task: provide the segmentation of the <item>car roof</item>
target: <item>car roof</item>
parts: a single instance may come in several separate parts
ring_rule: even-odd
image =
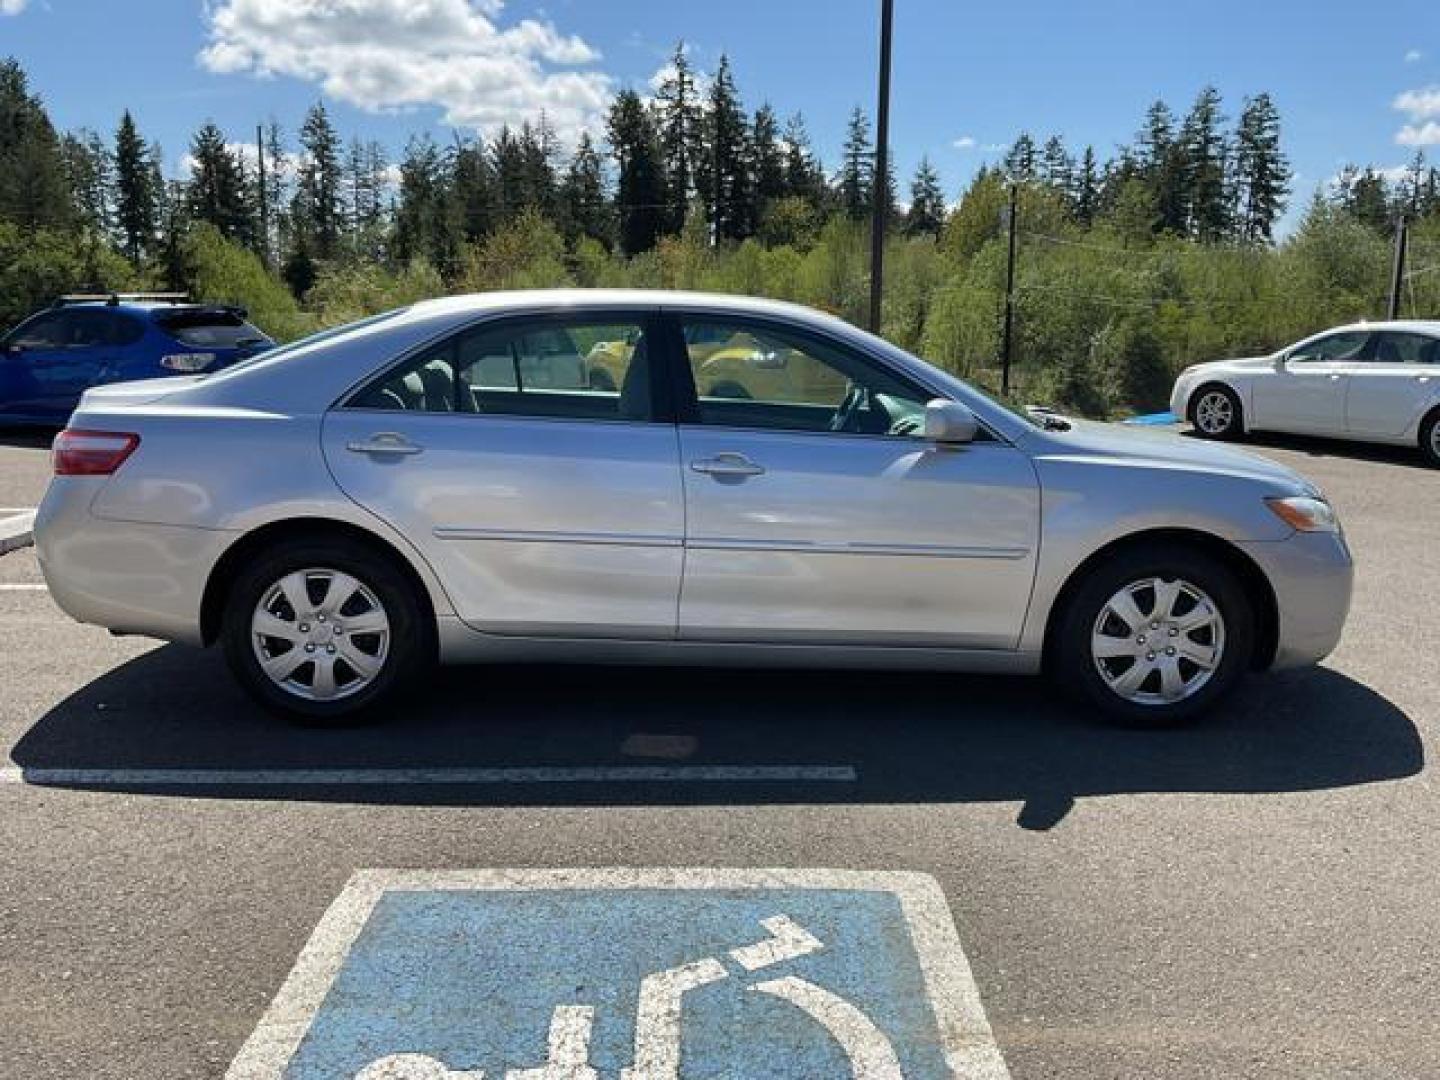
[[[1384,330],[1417,333],[1440,336],[1440,320],[1378,320],[1376,321],[1363,321],[1331,328],[1319,333],[1327,333],[1357,331],[1363,332]]]

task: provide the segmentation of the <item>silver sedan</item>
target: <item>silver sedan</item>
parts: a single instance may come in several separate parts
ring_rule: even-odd
[[[386,708],[433,661],[550,661],[913,668],[1053,674],[1077,698],[1134,722],[1176,722],[1211,707],[1249,670],[1313,664],[1336,646],[1348,608],[1353,567],[1338,522],[1318,489],[1290,471],[1240,451],[1165,434],[1014,412],[880,339],[802,307],[742,298],[648,292],[541,292],[463,297],[422,303],[283,347],[214,375],[126,384],[90,391],[54,448],[55,475],[35,524],[39,557],[56,602],[81,621],[200,646],[220,643],[238,680],[264,705],[321,723]]]

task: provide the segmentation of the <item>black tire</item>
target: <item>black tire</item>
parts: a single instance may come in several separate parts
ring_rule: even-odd
[[[223,650],[232,672],[248,694],[261,705],[291,721],[311,725],[342,725],[374,718],[427,667],[433,653],[433,625],[409,578],[388,558],[360,542],[341,537],[285,540],[260,554],[242,570],[227,597],[221,631]],[[378,603],[390,625],[382,660],[367,685],[329,700],[312,700],[277,684],[262,668],[250,622],[258,606],[286,576],[307,569],[333,570],[353,577]],[[379,653],[377,636],[364,640]],[[324,578],[315,578],[316,587],[323,587]]]
[[[1098,708],[1111,719],[1133,726],[1166,727],[1188,722],[1210,709],[1232,691],[1251,666],[1255,645],[1255,615],[1240,578],[1228,565],[1199,549],[1154,543],[1125,549],[1091,569],[1065,603],[1051,640],[1051,671],[1064,690],[1083,704]],[[1179,580],[1199,588],[1219,611],[1224,635],[1220,658],[1207,680],[1199,683],[1191,695],[1172,702],[1140,703],[1119,695],[1101,676],[1101,663],[1092,653],[1092,638],[1109,603],[1124,587],[1153,578],[1168,582]],[[1141,684],[1158,690],[1158,673]],[[1111,677],[1124,673],[1125,660],[1105,662],[1123,665]],[[1167,645],[1173,638],[1160,638]]]
[[[714,398],[734,400],[752,400],[753,396],[748,389],[738,382],[730,381],[720,381],[710,388],[708,396]]]
[[[1191,396],[1188,418],[1197,435],[1205,438],[1221,440],[1236,440],[1244,433],[1243,407],[1237,394],[1230,387],[1215,383],[1202,386]],[[1224,401],[1228,412],[1206,409],[1213,402]]]
[[[1428,463],[1433,467],[1440,468],[1440,408],[1435,408],[1422,422],[1420,426],[1419,446],[1422,454]]]

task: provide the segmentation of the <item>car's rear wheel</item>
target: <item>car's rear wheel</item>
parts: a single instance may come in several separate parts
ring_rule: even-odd
[[[361,544],[344,539],[291,541],[275,546],[245,568],[229,593],[222,630],[224,651],[234,674],[251,697],[289,718],[312,723],[345,722],[373,715],[424,666],[429,636],[412,586],[390,561]]]
[[[1440,467],[1440,407],[1430,413],[1421,424],[1419,442],[1422,453],[1430,464],[1435,467]]]
[[[1056,673],[1067,691],[1123,721],[1160,727],[1198,717],[1231,691],[1250,666],[1254,648],[1254,616],[1240,579],[1225,563],[1199,550],[1148,544],[1124,551],[1093,569],[1068,601],[1054,641]]]
[[[1217,384],[1203,387],[1197,392],[1192,400],[1190,420],[1197,433],[1206,438],[1219,439],[1233,439],[1238,437],[1243,430],[1241,402],[1232,389]]]

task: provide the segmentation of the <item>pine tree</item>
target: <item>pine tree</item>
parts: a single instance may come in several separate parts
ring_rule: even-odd
[[[1181,128],[1180,139],[1184,155],[1186,202],[1188,210],[1188,235],[1203,242],[1214,242],[1226,239],[1232,234],[1231,204],[1228,197],[1227,184],[1229,149],[1221,129],[1222,122],[1220,94],[1212,85],[1201,91]]]
[[[395,258],[403,265],[422,258],[443,273],[451,273],[458,263],[459,233],[451,213],[444,158],[435,142],[427,135],[410,139],[400,166],[400,183],[394,230]]]
[[[1004,171],[1012,182],[1024,183],[1036,179],[1038,162],[1035,142],[1028,132],[1022,132],[1016,139],[1004,158]]]
[[[1348,165],[1341,173],[1337,181],[1337,201],[1341,208],[1351,216],[1380,234],[1388,234],[1392,227],[1392,200],[1390,186],[1383,174],[1370,167],[1360,170]]]
[[[945,200],[938,175],[927,158],[922,159],[911,185],[911,205],[905,221],[905,232],[910,235],[927,235],[938,236],[944,226],[946,215]]]
[[[1072,199],[1075,176],[1075,162],[1059,136],[1052,136],[1045,144],[1041,152],[1038,164],[1039,176],[1042,181],[1053,190],[1067,200]]]
[[[1134,155],[1136,174],[1144,181],[1157,215],[1153,227],[1157,231],[1185,235],[1189,225],[1189,191],[1187,182],[1185,145],[1176,135],[1174,115],[1164,101],[1157,100],[1149,107]],[[1123,190],[1129,176],[1118,176],[1117,190]]]
[[[564,228],[567,241],[572,244],[584,236],[594,239],[608,246],[612,241],[612,220],[606,197],[605,178],[603,162],[587,131],[581,135],[561,186],[561,200]]]
[[[157,191],[154,185],[154,163],[130,113],[127,109],[122,115],[115,137],[116,214],[122,250],[131,261],[138,263],[147,254],[155,240],[157,223]]]
[[[458,136],[451,158],[448,190],[451,211],[461,236],[467,242],[473,243],[481,240],[495,228],[497,223],[496,189],[494,176],[482,141],[460,140]]]
[[[1091,226],[1099,209],[1101,197],[1101,179],[1093,146],[1086,146],[1080,165],[1075,175],[1073,202],[1073,209],[1077,222],[1087,229]]]
[[[787,194],[787,183],[785,154],[781,144],[778,122],[774,111],[768,103],[755,111],[750,136],[753,179],[753,191],[757,214],[763,214],[765,207]]]
[[[342,230],[343,212],[341,199],[342,175],[339,138],[330,122],[323,103],[317,102],[308,112],[299,134],[302,152],[293,209],[297,229],[305,236],[308,253],[321,260],[334,258]]]
[[[1235,169],[1240,238],[1249,243],[1267,243],[1271,241],[1275,223],[1284,211],[1290,188],[1291,169],[1281,149],[1279,112],[1269,95],[1263,93],[1246,101],[1239,120],[1236,134],[1234,164]]]
[[[737,241],[753,233],[757,215],[753,206],[748,166],[749,154],[747,118],[739,99],[728,58],[722,54],[710,90],[708,112],[705,125],[706,153],[698,171],[702,199],[708,211],[714,238]]]
[[[616,96],[608,116],[608,138],[618,167],[617,200],[620,245],[624,253],[633,256],[653,248],[665,225],[667,212],[674,204],[667,200],[665,165],[655,122],[638,95],[628,88]]]
[[[679,232],[683,226],[690,201],[698,192],[700,163],[703,153],[703,133],[704,117],[694,73],[689,62],[686,44],[682,41],[675,46],[667,74],[656,90],[660,148],[665,172],[664,183],[669,194],[665,222],[666,231]]]
[[[26,75],[14,58],[0,62],[0,220],[11,220],[23,229],[62,228],[71,222],[73,215],[71,198],[59,139],[38,96],[30,95]]]
[[[95,132],[83,129],[63,136],[61,150],[67,180],[79,224],[93,238],[108,239],[111,230],[113,213],[113,158],[102,138]]]
[[[842,165],[837,180],[837,191],[841,208],[848,218],[857,221],[867,218],[871,211],[875,175],[873,149],[868,120],[862,109],[857,106],[852,112],[842,153]]]
[[[210,223],[225,237],[249,246],[255,242],[256,232],[250,194],[240,162],[227,144],[224,135],[213,122],[208,122],[196,133],[191,146],[192,167],[187,194],[188,213],[191,219]]]
[[[518,218],[529,203],[527,178],[529,167],[526,150],[519,133],[504,124],[491,144],[490,153],[495,187],[496,225],[505,225]]]
[[[788,119],[783,137],[784,147],[784,188],[786,197],[805,199],[818,209],[825,203],[827,187],[823,170],[815,156],[803,116],[797,112]]]

